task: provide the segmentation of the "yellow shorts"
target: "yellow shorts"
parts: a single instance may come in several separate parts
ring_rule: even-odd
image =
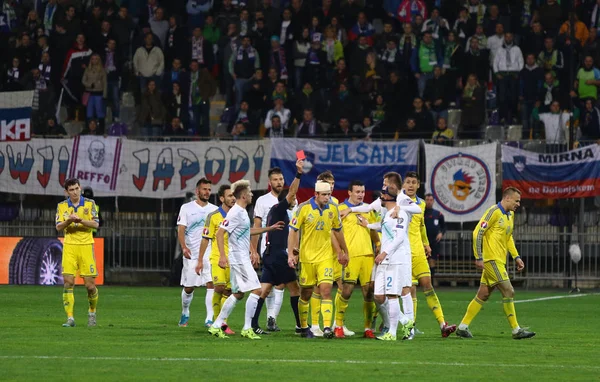
[[[431,275],[429,264],[427,259],[425,255],[419,255],[415,256],[412,256],[412,271],[413,285],[418,285],[418,280],[423,277],[430,277]]]
[[[333,258],[333,280],[336,281],[342,279],[344,271],[343,267],[339,262],[336,254]]]
[[[63,244],[63,250],[62,261],[63,275],[78,275],[82,277],[97,277],[98,274],[94,254],[94,245],[92,244],[77,245],[73,244]]]
[[[370,256],[364,256],[352,257],[349,262],[345,269],[344,277],[342,282],[347,283],[356,284],[359,279],[362,286],[369,283],[371,279],[372,272],[374,265],[374,256],[372,255]]]
[[[225,285],[225,289],[231,289],[230,274],[230,268],[229,266],[224,269],[218,265],[218,259],[214,259],[210,258],[211,269],[211,273],[212,279],[214,285]]]
[[[480,283],[489,287],[492,287],[502,282],[509,281],[509,277],[504,264],[499,263],[495,261],[488,261],[484,263],[484,268],[480,282]]]
[[[332,259],[316,263],[301,263],[300,272],[300,287],[310,287],[324,283],[328,283],[333,284],[334,279],[333,276],[334,268]]]

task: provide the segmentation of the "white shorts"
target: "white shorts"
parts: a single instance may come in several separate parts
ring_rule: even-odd
[[[196,274],[195,270],[198,260],[196,259],[191,259],[183,258],[183,265],[180,285],[186,287],[197,287],[207,285],[205,284],[212,281],[211,270],[211,266],[209,258],[211,256],[204,256],[203,260],[203,267],[201,275]]]
[[[261,285],[258,276],[251,263],[247,262],[242,264],[230,264],[230,273],[231,289],[233,293],[244,293],[258,289],[261,289]]]
[[[385,264],[381,265],[378,265],[375,273],[374,284],[374,295],[394,295],[401,296],[403,288],[412,286],[412,270],[410,264],[398,264],[396,265]]]

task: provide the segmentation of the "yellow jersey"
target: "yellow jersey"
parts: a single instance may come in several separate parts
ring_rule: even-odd
[[[344,232],[350,257],[369,256],[373,256],[373,245],[370,234],[370,230],[359,224],[358,217],[361,216],[367,219],[368,223],[373,223],[377,221],[376,214],[372,211],[366,214],[352,213],[344,219]],[[357,206],[362,204],[355,205],[351,204],[349,199],[338,205],[338,210],[342,211],[349,208]]]
[[[75,214],[83,220],[99,222],[96,205],[94,200],[85,198],[82,195],[78,204],[74,205],[69,198],[66,200],[59,203],[58,202],[56,214],[56,225],[67,220],[71,214]],[[85,226],[80,223],[72,223],[64,229],[64,243],[67,244],[83,245],[90,244],[94,244],[93,229]]]
[[[506,264],[507,251],[515,259],[519,256],[512,235],[514,227],[514,215],[504,210],[500,203],[488,208],[479,222],[473,232],[473,248],[476,259],[486,262],[491,261],[496,261],[497,263]]]
[[[413,214],[409,226],[408,234],[410,243],[412,256],[425,256],[424,245],[429,245],[426,229],[424,221],[425,201],[417,196],[410,199],[417,204],[421,209],[421,213],[417,214]]]
[[[218,246],[216,242],[216,233],[220,227],[221,223],[225,218],[227,214],[220,206],[218,209],[210,213],[207,217],[203,231],[203,237],[211,241],[210,261],[218,261],[220,257]],[[228,238],[228,234],[229,233],[225,232],[224,237],[224,247],[226,256],[228,256],[229,242]]]
[[[299,205],[289,227],[296,231],[301,230],[300,255],[300,262],[305,263],[318,263],[323,261],[330,260],[333,256],[333,249],[331,241],[331,234],[332,230],[338,231],[342,229],[342,225],[337,206],[329,202],[322,210],[317,206],[314,197]]]
[[[338,199],[336,197],[332,196],[331,195],[330,202],[331,202],[335,204],[335,205],[339,205],[340,204]]]

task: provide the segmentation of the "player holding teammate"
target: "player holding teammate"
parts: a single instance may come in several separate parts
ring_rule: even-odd
[[[332,231],[341,247],[337,260],[344,266],[348,263],[347,249],[342,230],[342,226],[337,206],[330,203],[331,189],[329,183],[318,181],[315,185],[315,196],[299,206],[291,222],[288,243],[288,265],[294,269],[299,260],[294,254],[294,249],[298,247],[299,235],[301,230],[302,238],[299,250],[299,258],[301,266],[300,280],[301,292],[301,297],[299,301],[299,310],[303,337],[314,337],[313,333],[308,326],[309,300],[315,285],[319,288],[321,299],[321,311],[324,325],[323,336],[327,338],[333,338],[333,332],[331,328],[333,313],[333,303],[331,299],[331,292],[333,281],[333,249],[331,241]]]
[[[512,329],[512,339],[521,339],[534,337],[536,333],[520,327],[517,321],[513,298],[514,298],[514,291],[506,270],[506,255],[508,251],[517,264],[517,271],[522,271],[525,266],[516,249],[512,235],[514,227],[514,213],[520,205],[521,193],[517,188],[509,187],[503,191],[503,198],[498,204],[488,208],[474,230],[473,235],[473,246],[477,268],[483,270],[479,289],[476,296],[469,305],[466,313],[459,326],[457,333],[458,337],[469,338],[473,337],[468,327],[495,288],[499,289],[503,297],[503,305],[505,314]]]
[[[178,238],[184,258],[181,279],[182,290],[181,294],[182,304],[182,312],[179,324],[180,328],[188,326],[190,312],[189,308],[193,299],[194,288],[206,285],[207,291],[205,298],[206,313],[205,326],[211,326],[213,319],[213,313],[212,301],[214,290],[211,275],[210,264],[206,258],[203,267],[203,271],[199,276],[196,272],[196,267],[199,261],[199,250],[202,237],[202,231],[208,215],[218,208],[214,205],[208,202],[211,192],[211,181],[203,177],[197,182],[195,191],[197,198],[181,206],[177,221],[178,231]]]
[[[336,338],[344,338],[344,320],[349,300],[356,284],[359,279],[363,295],[364,331],[364,338],[375,338],[371,326],[375,309],[372,290],[370,284],[374,262],[373,243],[379,248],[380,242],[379,236],[376,231],[368,229],[361,224],[361,220],[371,223],[376,222],[376,214],[372,211],[363,215],[359,214],[354,214],[344,221],[344,229],[345,235],[348,239],[347,244],[349,251],[349,263],[344,271],[342,289],[338,291],[336,298],[335,315],[336,327],[334,331]],[[365,193],[365,184],[358,179],[350,183],[348,190],[349,199],[338,205],[339,211],[362,205]]]
[[[241,180],[231,184],[231,190],[236,200],[236,204],[230,209],[216,234],[216,238],[220,256],[218,266],[225,269],[229,263],[230,269],[232,295],[224,303],[220,313],[214,323],[209,329],[209,333],[220,338],[227,338],[221,328],[224,322],[229,316],[239,301],[243,299],[246,292],[251,292],[246,302],[245,321],[241,335],[252,340],[261,338],[252,331],[251,322],[256,310],[261,290],[261,286],[253,265],[258,265],[259,259],[256,254],[250,254],[250,236],[283,228],[283,222],[278,222],[270,227],[262,228],[251,228],[250,219],[246,208],[252,201],[252,194],[248,180]],[[225,233],[228,233],[229,251],[229,257],[225,251]]]
[[[405,338],[409,336],[414,323],[410,317],[412,310],[412,302],[410,294],[410,289],[412,282],[411,251],[407,232],[410,219],[409,214],[402,209],[395,211],[397,195],[389,191],[387,187],[383,188],[381,198],[381,202],[386,211],[381,223],[382,236],[381,241],[381,251],[375,259],[376,266],[374,278],[374,295],[379,305],[383,307],[382,314],[387,314],[390,326],[388,331],[377,338],[378,340],[395,341],[397,337],[398,323],[402,324],[402,337]],[[404,313],[401,311],[398,296],[402,296],[403,301]]]
[[[231,294],[230,273],[230,267],[221,268],[218,264],[220,256],[218,248],[215,241],[216,233],[221,223],[229,211],[235,203],[235,199],[229,185],[221,185],[217,194],[222,205],[207,216],[202,236],[202,241],[200,245],[199,257],[202,261],[198,260],[196,268],[196,274],[200,275],[203,271],[203,265],[207,258],[210,263],[210,270],[214,287],[214,292],[212,298],[212,304],[213,314],[215,318],[220,314],[222,305]],[[221,328],[225,334],[231,335],[235,333],[224,323]],[[224,243],[226,257],[228,254],[228,237],[226,233]]]
[[[66,327],[75,327],[75,321],[73,316],[74,302],[73,288],[76,274],[83,278],[88,294],[88,326],[96,326],[96,310],[98,299],[98,291],[94,281],[98,274],[94,254],[94,241],[92,232],[99,227],[99,222],[96,207],[94,200],[88,199],[81,196],[81,189],[79,179],[66,179],[65,188],[66,200],[58,203],[55,221],[57,232],[64,231],[64,241],[62,259],[62,266],[64,283],[63,296],[64,309],[67,315],[67,322],[61,326]]]
[[[294,180],[291,184],[289,190],[283,191],[279,194],[279,201],[270,210],[265,220],[267,226],[279,221],[283,222],[284,226],[283,230],[270,232],[265,237],[265,250],[262,255],[263,264],[263,268],[261,276],[261,284],[262,290],[257,309],[252,322],[253,331],[257,334],[269,334],[261,329],[258,322],[263,304],[274,286],[279,285],[283,285],[288,288],[290,295],[290,301],[296,321],[296,333],[300,334],[300,325],[298,308],[298,304],[300,293],[300,289],[295,270],[288,266],[287,241],[289,234],[289,225],[291,214],[296,202],[296,196],[302,174],[302,170],[304,163],[303,159],[296,162],[297,173]]]
[[[277,167],[269,169],[268,173],[269,183],[271,190],[270,192],[258,198],[255,203],[254,210],[254,228],[266,227],[267,217],[270,210],[273,206],[279,202],[278,198],[284,188],[285,182],[281,169]],[[267,330],[272,331],[278,331],[280,330],[276,323],[276,319],[280,311],[282,305],[285,285],[281,284],[272,289],[265,301],[267,308]],[[266,248],[266,233],[261,236],[260,248],[257,253],[257,248],[259,239],[258,235],[251,237],[251,252],[255,253],[262,256]]]
[[[419,198],[416,194],[420,186],[420,181],[417,173],[411,171],[406,174],[403,185],[404,193],[420,207],[421,213],[413,215],[409,228],[409,236],[412,254],[413,286],[411,290],[414,308],[415,320],[416,322],[417,307],[416,286],[417,284],[421,286],[426,297],[427,304],[433,313],[440,326],[442,337],[447,337],[456,330],[456,325],[449,325],[445,320],[442,307],[431,283],[431,275],[427,258],[431,253],[431,251],[424,222],[425,201]]]

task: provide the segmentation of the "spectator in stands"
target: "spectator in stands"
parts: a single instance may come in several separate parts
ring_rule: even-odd
[[[265,120],[265,128],[270,130],[271,126],[271,120],[274,115],[279,116],[281,126],[286,132],[292,119],[291,111],[284,107],[284,99],[280,96],[276,96],[273,100],[274,108],[268,111]]]
[[[243,36],[250,35],[251,31],[251,25],[249,13],[247,9],[243,8],[240,11],[239,16],[239,20],[238,24],[240,35],[241,36]]]
[[[329,25],[325,30],[325,38],[323,42],[323,49],[327,55],[327,60],[329,64],[330,70],[334,68],[340,59],[344,59],[344,52],[342,44],[336,37],[335,29]]]
[[[221,66],[223,71],[222,82],[222,91],[226,96],[226,106],[230,106],[234,104],[233,92],[234,88],[234,81],[232,76],[232,72],[229,68],[229,61],[237,54],[237,50],[241,43],[241,40],[237,32],[237,25],[231,22],[228,26],[227,33],[223,33],[218,45],[219,59],[219,63]]]
[[[424,138],[423,134],[418,131],[417,128],[416,122],[414,118],[409,116],[406,120],[404,126],[397,128],[394,138],[396,140],[400,139],[404,140],[408,140]]]
[[[484,32],[486,36],[491,36],[495,33],[496,29],[496,25],[500,23],[500,12],[497,4],[491,4],[488,9],[488,14],[484,19],[483,24]]]
[[[151,79],[147,82],[147,87],[142,96],[141,105],[137,118],[138,123],[142,126],[143,135],[148,136],[160,136],[165,122],[166,114],[166,110],[161,98],[161,94],[156,85],[155,81]]]
[[[490,62],[490,66],[494,66],[493,65],[495,58],[496,52],[503,47],[505,34],[504,28],[503,24],[496,24],[496,33],[488,38],[487,43],[487,48],[489,51]]]
[[[112,31],[115,37],[117,44],[117,49],[125,61],[129,61],[132,55],[130,52],[131,39],[131,35],[136,26],[129,15],[128,8],[122,5],[119,9],[118,14],[112,18]]]
[[[348,39],[348,35],[343,25],[342,25],[338,16],[334,16],[331,18],[331,22],[330,26],[334,29],[336,35],[336,39],[341,42],[342,46],[345,48],[348,44],[349,43]]]
[[[216,27],[214,23],[214,19],[213,15],[209,13],[206,16],[203,30],[203,34],[204,38],[210,42],[213,46],[215,51],[217,50],[218,44],[221,37],[221,30],[217,27]],[[201,0],[204,1],[206,0]]]
[[[386,112],[387,108],[382,94],[375,94],[374,99],[369,111],[369,116],[373,124],[379,127],[378,131],[379,135],[383,133],[387,130],[386,125],[390,122],[386,117]]]
[[[341,59],[336,63],[336,67],[333,74],[333,82],[332,84],[333,90],[334,94],[341,83],[347,83],[349,80],[349,74],[347,68],[346,61],[345,59]]]
[[[104,68],[106,73],[107,89],[107,95],[111,101],[111,108],[113,121],[118,122],[120,118],[120,103],[121,97],[120,86],[120,82],[123,65],[122,58],[117,50],[117,45],[115,39],[110,39],[104,51]]]
[[[46,119],[45,123],[42,128],[34,132],[33,136],[37,135],[50,136],[60,136],[62,137],[68,135],[62,125],[58,124],[54,116],[51,116]]]
[[[416,50],[413,51],[413,56],[411,57],[412,67],[412,71],[418,83],[418,91],[419,97],[423,97],[427,80],[431,79],[433,76],[433,70],[436,65],[442,65],[443,61],[439,51],[435,46],[430,32],[427,31],[423,33],[423,37],[419,46]]]
[[[324,31],[322,27],[319,23],[319,18],[316,16],[312,16],[311,21],[311,23],[309,29],[309,33],[311,37],[315,33],[319,33],[323,34]]]
[[[564,98],[561,93],[561,88],[559,82],[556,78],[553,72],[547,72],[544,76],[544,81],[538,95],[536,104],[536,108],[538,108],[540,113],[544,113],[549,111],[551,104],[555,101],[561,102],[559,101]]]
[[[187,136],[188,134],[187,130],[185,129],[183,124],[180,118],[176,116],[175,116],[171,118],[170,119],[170,123],[165,127],[163,135],[166,136]]]
[[[362,105],[359,99],[354,94],[350,92],[346,83],[340,83],[336,96],[332,98],[330,107],[327,113],[327,117],[326,121],[331,124],[335,124],[343,117],[349,120],[351,124],[359,123],[362,115]]]
[[[38,70],[39,69],[42,76],[46,81],[50,83],[52,80],[53,76],[51,61],[49,53],[46,51],[41,54],[41,61],[38,66]]]
[[[296,136],[299,138],[307,138],[324,137],[324,131],[319,122],[313,117],[313,110],[307,109],[303,113],[303,119],[298,125],[296,129]]]
[[[51,115],[55,112],[54,104],[54,92],[51,83],[45,80],[38,68],[33,68],[30,72],[26,74],[22,81],[25,90],[33,90],[32,111],[31,121],[34,129],[41,124],[46,116]]]
[[[216,94],[217,84],[215,80],[205,67],[200,68],[198,61],[192,60],[190,66],[190,82],[189,89],[190,99],[189,101],[191,114],[190,127],[194,134],[198,134],[203,137],[210,137],[210,98]]]
[[[348,31],[348,39],[351,43],[357,40],[359,36],[366,36],[366,42],[371,48],[374,44],[374,40],[375,30],[372,24],[368,20],[366,15],[364,12],[360,12],[357,17],[357,21]]]
[[[518,98],[519,72],[523,69],[524,63],[522,53],[519,47],[514,44],[513,33],[506,33],[504,39],[504,43],[501,48],[497,50],[493,66],[498,92],[499,112],[501,120],[507,123],[516,123],[515,117],[518,103]]]
[[[257,8],[262,13],[266,28],[269,32],[274,33],[279,32],[281,17],[281,12],[277,9],[273,7],[272,0],[262,0],[262,4]]]
[[[559,31],[559,35],[567,37],[567,36],[571,36],[571,19],[573,19],[575,23],[575,31],[574,36],[581,46],[583,46],[587,40],[589,36],[589,31],[587,27],[583,22],[579,21],[577,14],[574,12],[570,12],[566,21],[561,26]]]
[[[75,117],[75,108],[80,106],[84,89],[82,81],[85,69],[89,63],[92,54],[92,50],[87,47],[84,34],[78,34],[75,42],[72,48],[68,52],[66,56],[62,72],[63,84],[67,97],[63,98],[69,104],[69,115],[71,119]]]
[[[240,108],[237,112],[234,119],[235,124],[240,121],[244,123],[244,133],[250,136],[254,136],[258,135],[261,112],[260,110],[251,110],[249,106],[250,104],[246,99],[241,102]]]
[[[369,53],[373,52],[373,48],[368,45],[366,36],[359,36],[357,43],[352,44],[350,58],[349,62],[350,64],[350,71],[352,78],[352,83],[354,88],[358,88],[361,75],[365,70],[366,61],[366,57]]]
[[[239,140],[246,136],[247,134],[246,129],[247,131],[247,126],[244,122],[240,121],[239,121],[234,124],[234,125],[230,132],[230,134],[233,140]]]
[[[275,69],[280,80],[288,80],[288,66],[286,56],[285,49],[281,46],[279,36],[275,35],[271,37],[271,48],[269,52],[269,58],[268,62],[269,68]]]
[[[455,86],[448,82],[448,78],[444,75],[440,66],[435,66],[433,72],[433,77],[427,81],[423,98],[427,108],[431,112],[434,121],[437,121],[439,117],[443,117],[446,121],[448,117],[448,104],[453,101]]]
[[[580,115],[579,127],[581,135],[579,138],[580,145],[584,146],[596,143],[596,144],[600,144],[600,111],[591,99],[587,99],[585,102],[585,106]]]
[[[193,32],[190,42],[187,46],[187,53],[185,57],[189,57],[189,63],[193,60],[197,61],[197,62],[201,68],[205,68],[209,71],[211,71],[214,64],[214,56],[213,45],[209,41],[204,38],[201,27],[196,27]]]
[[[439,8],[433,8],[431,12],[430,18],[425,21],[421,30],[422,33],[427,31],[431,32],[435,44],[441,44],[444,40],[450,31],[450,27],[448,22],[445,18],[441,17],[440,13]]]
[[[383,65],[386,72],[389,73],[393,71],[397,71],[402,69],[402,56],[400,50],[398,49],[396,36],[390,35],[387,40],[387,43],[384,47],[379,53],[379,57],[380,61]]]
[[[302,35],[298,37],[294,43],[293,55],[295,72],[294,70],[295,90],[299,92],[302,87],[304,77],[304,73],[306,62],[306,58],[311,45],[309,38],[309,30],[306,26],[302,30]]]
[[[57,24],[59,22],[65,27],[67,37],[71,42],[76,39],[77,35],[82,33],[81,22],[76,16],[76,8],[72,5],[67,5],[64,14],[62,15],[59,14],[58,20],[56,20]]]
[[[521,119],[523,127],[523,138],[528,138],[531,125],[531,115],[533,110],[536,106],[536,102],[544,82],[544,71],[536,64],[535,55],[531,52],[526,58],[525,67],[521,70],[520,75],[519,105],[521,110]]]
[[[481,139],[481,127],[485,120],[485,91],[484,87],[480,85],[475,74],[470,74],[463,89],[461,103],[462,107],[461,122],[461,133],[459,134],[461,138],[470,139]]]
[[[328,88],[327,73],[327,67],[328,63],[327,59],[327,55],[322,49],[321,35],[319,33],[315,33],[312,37],[311,47],[308,51],[305,66],[304,80],[310,83],[314,91],[320,91],[323,89]]]
[[[172,118],[177,117],[182,121],[180,122],[187,121],[189,115],[188,110],[189,101],[182,95],[181,87],[179,82],[175,82],[171,83],[172,89],[164,93],[163,94],[163,100],[166,110],[167,120],[172,120]]]
[[[156,9],[158,9],[158,1],[156,0],[145,0],[147,1],[147,5],[142,9],[139,19],[139,24],[142,25],[148,24],[149,20],[151,20],[154,16]]]
[[[400,80],[400,77],[397,71],[393,71],[389,73],[389,77],[384,89],[383,95],[386,102],[386,114],[387,118],[390,122],[385,126],[390,134],[394,133],[407,111],[410,104],[410,93],[405,89],[406,85]]]
[[[349,119],[345,117],[341,117],[337,124],[337,129],[334,130],[332,134],[328,134],[334,138],[349,139],[354,140],[366,137],[362,130],[359,129],[355,130],[351,123]]]
[[[267,97],[262,82],[259,78],[254,78],[250,83],[249,89],[246,95],[246,99],[249,105],[249,109],[255,112],[259,119],[264,115],[267,108],[267,101],[270,106],[271,99]]]
[[[20,69],[24,72],[28,72],[38,63],[39,57],[36,50],[36,46],[31,41],[31,37],[27,34],[23,34],[20,39],[20,43],[16,50],[16,55],[19,59],[20,63]]]
[[[213,5],[213,1],[209,0],[187,0],[186,5],[186,10],[188,17],[188,24],[190,28],[202,27],[204,22],[205,18],[211,9]]]
[[[402,0],[396,12],[396,16],[401,23],[411,23],[417,15],[422,16],[425,20],[427,17],[427,8],[425,2],[422,0]]]
[[[104,101],[107,95],[107,75],[99,54],[93,54],[90,59],[89,64],[86,68],[82,79],[82,83],[85,88],[85,92],[89,94],[87,101],[86,117],[90,119],[94,118],[99,120],[98,130],[100,135],[104,133],[104,120],[106,112]]]
[[[556,37],[558,33],[561,24],[563,20],[562,11],[560,4],[555,0],[547,0],[546,4],[541,6],[539,10],[539,20],[543,27],[547,32],[550,37]]]
[[[409,114],[409,117],[415,121],[416,125],[416,130],[419,135],[425,139],[430,137],[435,129],[434,122],[432,115],[426,108],[423,99],[419,97],[415,97],[413,101],[413,106],[412,110]]]
[[[146,33],[144,40],[144,46],[139,47],[136,51],[133,60],[134,71],[139,80],[140,89],[143,91],[148,88],[149,81],[158,82],[164,71],[164,56],[160,47],[154,45],[154,37],[152,33]]]
[[[564,68],[564,57],[562,52],[554,47],[554,39],[551,37],[546,37],[544,40],[544,49],[538,54],[537,63],[543,70],[547,71],[551,71],[558,72]]]
[[[489,52],[487,49],[481,50],[477,39],[471,39],[469,49],[465,55],[462,73],[463,82],[465,81],[470,74],[475,74],[479,83],[487,83],[489,76]]]
[[[545,46],[546,34],[542,27],[540,22],[534,22],[531,27],[531,30],[525,33],[521,37],[521,43],[522,49],[524,53],[532,53],[537,56],[544,50]]]
[[[269,68],[269,54],[271,50],[271,40],[270,40],[272,36],[266,28],[264,18],[256,19],[256,28],[254,28],[251,34],[251,38],[254,46],[258,53],[260,58],[260,68]],[[288,57],[288,53],[286,50],[286,57]]]
[[[594,57],[593,58],[595,68],[600,66],[600,41],[597,37],[597,28],[590,28],[590,33],[588,39],[583,47],[582,52],[583,57],[588,56]]]
[[[302,119],[304,109],[310,109],[314,111],[315,116],[319,121],[322,117],[323,113],[323,102],[319,92],[315,92],[309,82],[306,82],[301,91],[294,94],[294,98],[292,102],[290,102],[292,109],[292,118],[298,121]]]
[[[470,18],[467,8],[463,7],[459,9],[459,14],[454,24],[453,29],[457,34],[458,37],[461,42],[465,43],[467,39],[472,35],[475,29],[476,21]],[[465,45],[469,48],[470,43]]]
[[[254,75],[255,71],[260,68],[260,58],[258,53],[250,43],[250,36],[243,36],[241,44],[231,56],[229,63],[229,71],[234,79],[236,96],[236,107],[239,108],[245,92],[246,90],[246,85]]]
[[[370,101],[374,93],[381,92],[383,91],[383,86],[386,75],[383,64],[378,61],[375,52],[369,52],[366,57],[366,64],[360,78],[360,83],[358,91],[361,96],[363,101]]]
[[[149,23],[152,33],[158,37],[160,42],[160,47],[166,47],[166,40],[167,34],[170,28],[169,23],[165,18],[164,14],[164,10],[162,7],[158,7],[155,11],[153,17],[149,19],[148,23]]]
[[[436,129],[433,133],[431,140],[431,143],[440,145],[451,146],[453,145],[454,134],[453,130],[449,129],[447,125],[447,118],[439,117],[436,124]]]
[[[53,28],[53,21],[56,11],[59,7],[56,0],[48,0],[43,11],[43,25],[46,32],[48,33],[52,32]]]
[[[577,71],[576,80],[574,84],[574,90],[571,91],[571,98],[579,98],[579,100],[583,100],[590,98],[596,101],[598,100],[598,86],[600,86],[600,70],[594,67],[593,57],[589,56],[586,56],[583,61],[583,66]]]
[[[544,129],[544,134],[547,146],[547,152],[554,153],[566,151],[567,147],[566,148],[570,118],[570,113],[566,111],[561,111],[560,103],[555,101],[551,104],[549,112],[542,113],[538,113],[537,108],[533,113],[533,120],[543,123]]]
[[[282,124],[280,115],[276,114],[270,114],[272,115],[267,114],[267,118],[265,120],[265,127],[268,131],[269,137],[272,138],[283,138],[287,133],[287,129]]]
[[[177,82],[181,85],[185,83],[186,87],[189,83],[189,75],[182,66],[182,61],[178,58],[173,59],[171,69],[165,72],[163,77],[162,84],[161,88],[163,93],[169,93],[172,89],[172,84]],[[181,93],[189,93],[189,89],[181,89]]]
[[[85,129],[79,134],[82,135],[96,135],[98,136],[103,135],[99,132],[98,127],[98,123],[95,119],[91,119],[87,121],[87,124]]]
[[[482,49],[487,49],[488,43],[488,38],[485,34],[484,32],[483,25],[477,25],[475,28],[475,34],[468,38],[466,44],[466,48],[468,48],[472,39],[477,39],[479,43],[479,47]],[[465,50],[468,51],[468,49]]]
[[[425,19],[420,14],[416,14],[413,19],[412,26],[419,40],[422,38],[424,32],[422,32]]]
[[[21,82],[23,76],[20,67],[20,60],[17,56],[12,59],[12,65],[8,68],[5,81],[4,88],[5,91],[21,91],[23,86]]]

